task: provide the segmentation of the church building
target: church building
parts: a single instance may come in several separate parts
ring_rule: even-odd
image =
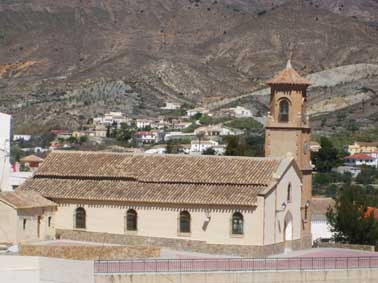
[[[70,239],[117,243],[131,245],[151,245],[207,253],[249,256],[263,256],[280,253],[288,249],[299,249],[311,246],[310,215],[309,205],[311,198],[311,176],[308,146],[310,130],[305,111],[307,81],[301,77],[289,66],[270,82],[271,90],[271,111],[268,119],[266,135],[266,158],[215,156],[155,155],[86,152],[52,151],[32,178],[19,187],[18,191],[35,191],[58,205],[52,221],[57,237]]]

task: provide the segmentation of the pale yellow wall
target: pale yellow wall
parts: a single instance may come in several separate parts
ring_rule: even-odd
[[[7,205],[2,202],[0,202],[0,242],[8,243],[12,243],[15,242],[17,231],[16,233],[16,229],[17,215],[16,210]]]
[[[119,234],[125,234],[125,215],[128,208],[132,208],[136,210],[138,214],[138,232],[126,232],[133,235],[153,237],[176,238],[206,241],[213,244],[238,244],[261,245],[262,231],[258,215],[253,209],[240,209],[244,217],[244,236],[235,236],[231,235],[231,221],[232,213],[237,209],[221,208],[211,209],[210,212],[211,219],[207,226],[206,230],[202,230],[207,218],[204,208],[195,208],[168,206],[160,207],[154,206],[116,205],[112,204],[96,205],[89,203],[74,204],[60,203],[58,209],[56,216],[56,228],[65,229],[73,229],[74,225],[74,213],[76,208],[80,206],[85,208],[87,217],[86,230],[93,232],[105,232]],[[181,235],[178,231],[178,217],[181,210],[187,210],[191,215],[191,231],[190,235]]]
[[[24,241],[31,241],[47,239],[51,239],[55,237],[55,230],[54,226],[48,227],[48,216],[52,216],[53,220],[54,209],[44,209],[40,208],[30,209],[17,210],[8,205],[4,203],[0,202],[0,242],[18,243]],[[38,227],[38,215],[42,215],[40,234],[40,238],[37,237],[38,235],[37,231]],[[26,219],[26,226],[24,231],[23,227],[23,220]]]

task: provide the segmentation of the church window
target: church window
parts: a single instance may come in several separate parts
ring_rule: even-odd
[[[303,146],[304,154],[307,154],[308,146],[307,142],[305,142]]]
[[[75,228],[78,229],[85,229],[86,227],[86,212],[84,208],[80,207],[76,209],[75,214]]]
[[[137,229],[137,212],[133,209],[129,209],[127,212],[127,230],[130,231],[136,231]]]
[[[239,212],[235,212],[232,217],[232,234],[240,235],[244,233],[244,224],[243,215]]]
[[[180,211],[179,224],[179,229],[180,233],[190,233],[191,231],[191,217],[189,212],[187,211],[182,211],[181,213]]]
[[[292,192],[292,188],[290,183],[289,183],[287,191],[287,202],[290,203],[291,201],[292,195],[291,197]]]
[[[288,122],[289,120],[289,101],[286,99],[284,99],[280,101],[279,106],[279,121],[282,122]]]

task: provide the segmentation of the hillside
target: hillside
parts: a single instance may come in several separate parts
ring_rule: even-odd
[[[100,1],[7,0],[0,3],[0,110],[14,113],[18,131],[35,131],[54,126],[67,127],[77,127],[90,116],[110,110],[121,110],[133,115],[156,115],[160,106],[168,99],[195,104],[207,105],[264,88],[264,82],[284,66],[288,56],[292,52],[294,66],[304,75],[356,64],[378,64],[378,30],[377,26],[378,4],[372,0],[316,1],[208,0],[177,0],[133,1],[112,0]],[[378,109],[374,106],[377,90],[377,74],[375,73],[360,80],[331,86],[314,88],[313,108],[326,108],[326,112],[332,112],[332,103],[324,104],[330,99],[339,105],[335,108],[341,111],[360,104],[362,100],[349,99],[347,103],[338,102],[341,96],[354,97],[357,89],[371,93],[363,100],[369,109],[353,112],[353,117],[368,122],[376,119]],[[266,99],[246,98],[239,102],[263,112]],[[315,117],[315,127],[323,127],[318,123]],[[329,3],[338,2],[338,7]]]

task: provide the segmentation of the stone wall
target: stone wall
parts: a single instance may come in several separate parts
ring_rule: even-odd
[[[203,241],[150,237],[127,235],[102,233],[67,230],[57,229],[57,238],[73,240],[117,244],[132,246],[142,246],[147,245],[171,248],[177,250],[190,251],[202,253],[237,256],[248,257],[260,257],[283,253],[285,249],[284,243],[262,246],[232,245],[208,244]],[[297,249],[301,249],[307,244],[302,240],[291,241],[291,246],[293,250]],[[311,239],[309,241],[311,244]]]
[[[223,272],[205,273],[180,273],[146,274],[117,274],[107,275],[95,274],[95,283],[148,283],[152,282],[157,283],[239,283],[254,282],[277,283],[354,283],[358,282],[369,283],[376,283],[378,276],[378,269],[357,269],[349,270],[301,271],[285,271],[233,272],[221,273]]]
[[[120,260],[130,258],[143,258],[160,257],[160,248],[149,246],[122,246],[80,245],[59,245],[27,244],[21,244],[19,254],[22,256],[38,256],[55,258],[59,258],[79,260],[95,260],[99,259],[116,260]]]
[[[369,251],[374,252],[375,250],[375,246],[365,245],[348,244],[336,243],[325,243],[319,242],[321,243],[316,244],[316,247],[323,248],[340,248],[358,250],[365,251]]]

